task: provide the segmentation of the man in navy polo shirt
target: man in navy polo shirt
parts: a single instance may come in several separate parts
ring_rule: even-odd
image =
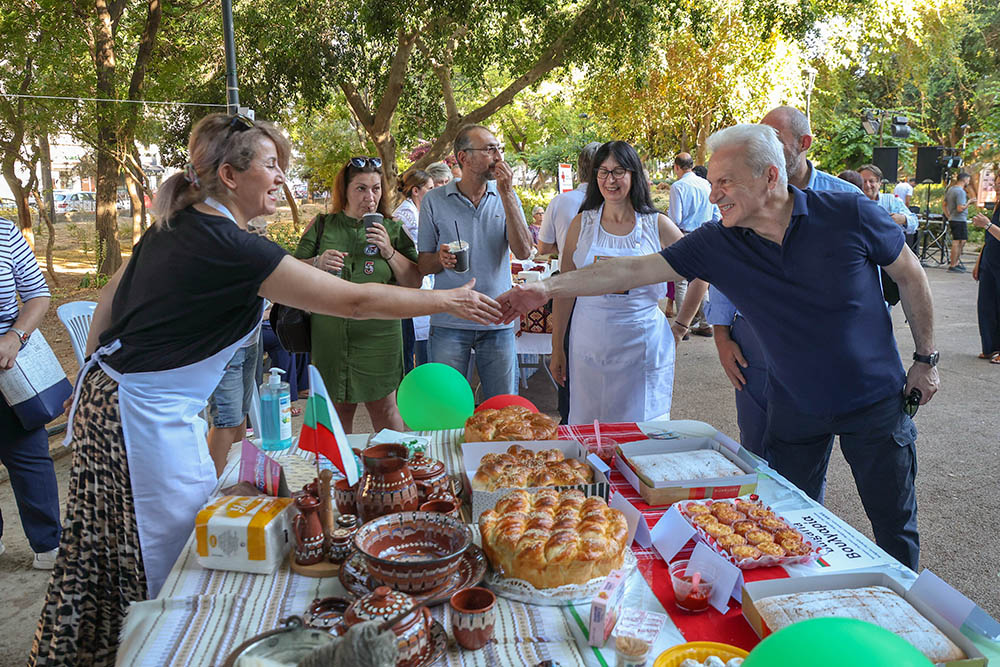
[[[747,319],[760,339],[768,367],[768,421],[765,443],[772,467],[812,497],[819,498],[835,434],[852,470],[878,545],[914,570],[919,556],[914,480],[916,471],[915,426],[903,410],[904,396],[917,387],[925,404],[938,389],[931,295],[925,274],[904,241],[902,230],[873,201],[851,194],[800,190],[787,184],[782,147],[773,128],[761,125],[738,125],[715,133],[709,140],[712,199],[721,211],[722,221],[707,223],[657,255],[613,260],[579,270],[569,279],[561,276],[515,289],[499,297],[507,320],[554,297],[599,295],[661,281],[700,278],[719,287]],[[874,267],[882,266],[897,283],[916,347],[915,364],[904,374]]]

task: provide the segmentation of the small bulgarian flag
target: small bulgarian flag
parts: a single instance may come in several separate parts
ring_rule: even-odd
[[[354,456],[343,428],[321,376],[315,366],[309,364],[310,395],[307,401],[303,425],[299,436],[298,449],[322,455],[329,459],[345,476],[351,485],[355,484],[359,478]]]

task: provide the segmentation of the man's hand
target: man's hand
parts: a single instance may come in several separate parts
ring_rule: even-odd
[[[476,282],[474,278],[460,288],[446,290],[449,300],[448,306],[445,312],[454,316],[481,324],[495,324],[501,317],[501,309],[498,303],[489,297],[473,289]]]
[[[732,340],[728,332],[729,327],[715,326],[714,331],[714,338],[719,356],[720,362],[729,380],[736,390],[741,391],[747,382],[741,371],[741,368],[747,368],[748,364],[743,356],[740,346]]]
[[[342,270],[345,265],[344,259],[349,253],[332,249],[328,249],[320,255],[316,257],[314,266],[319,269],[329,272]]]
[[[911,366],[907,374],[907,378],[904,390],[904,396],[909,396],[911,390],[915,387],[921,391],[921,405],[926,404],[939,389],[940,383],[938,371],[936,367],[922,362],[914,362]]]
[[[20,339],[16,333],[12,331],[8,331],[7,333],[0,337],[0,369],[6,370],[13,367],[16,357],[20,350],[21,346]]]
[[[497,299],[502,311],[499,321],[505,324],[510,323],[519,316],[543,306],[549,299],[544,281],[540,281],[514,287],[501,295]]]
[[[972,220],[973,225],[980,228],[986,228],[990,221],[990,219],[985,215],[980,213],[975,215]]]
[[[892,213],[890,215],[894,222],[901,226],[905,228],[907,223],[906,217],[904,215],[897,213]]]
[[[553,379],[560,386],[565,386],[566,376],[566,358],[563,350],[554,348],[550,358],[549,368]]]
[[[457,262],[456,255],[450,252],[448,244],[441,244],[438,254],[438,260],[444,269],[453,269]]]
[[[684,335],[688,333],[689,329],[683,326],[676,321],[670,324],[670,328],[675,341],[675,346],[679,345],[682,340]]]
[[[495,164],[495,173],[497,189],[498,193],[506,194],[513,191],[513,172],[509,165],[502,159]]]

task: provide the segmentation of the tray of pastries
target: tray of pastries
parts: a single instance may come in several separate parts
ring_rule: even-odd
[[[501,489],[519,489],[550,486],[568,486],[582,484],[590,484],[594,478],[594,472],[590,465],[580,460],[569,458],[559,449],[549,449],[541,451],[530,450],[519,445],[511,445],[504,453],[488,453],[483,455],[477,470],[471,481],[473,489],[492,492]]]
[[[610,572],[619,568],[629,572],[636,567],[635,556],[627,545],[628,527],[624,513],[609,507],[601,497],[587,497],[579,490],[542,489],[535,492],[520,490],[508,493],[478,518],[483,549],[492,567],[486,581],[501,595],[531,603],[556,604],[579,600],[590,601]]]
[[[545,440],[553,440],[557,438],[558,424],[551,418],[546,415],[532,412],[523,406],[512,405],[499,409],[485,409],[470,416],[466,421],[464,438],[465,442],[522,441]]]
[[[802,533],[789,525],[769,507],[753,496],[745,498],[680,502],[678,505],[681,515],[688,521],[710,546],[740,568],[747,569],[777,565],[788,565],[805,563],[815,559],[819,553],[815,546],[804,537]]]
[[[657,482],[664,482],[682,480],[710,479],[744,475],[749,474],[716,450],[710,449],[700,449],[688,451],[634,455],[625,459],[648,486],[653,486]]]

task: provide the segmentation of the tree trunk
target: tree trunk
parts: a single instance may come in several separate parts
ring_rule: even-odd
[[[47,230],[47,237],[45,254],[46,268],[49,274],[53,286],[59,287],[60,283],[54,268],[53,256],[55,240],[55,229],[52,217],[45,201],[45,196],[39,193],[36,187],[32,193],[37,205],[40,219],[44,222]],[[48,180],[51,186],[51,176]],[[51,198],[51,189],[49,195]]]
[[[125,181],[126,187],[130,201],[130,207],[132,222],[132,247],[138,244],[144,230],[143,219],[143,199],[137,186],[136,180],[132,174],[127,171],[125,173]]]
[[[24,186],[16,175],[14,164],[14,155],[9,152],[4,157],[2,165],[3,176],[11,191],[16,204],[18,215],[18,226],[33,251],[34,247],[34,236],[30,211]]]
[[[121,250],[117,234],[117,218],[116,201],[119,167],[115,157],[118,153],[114,103],[97,101],[96,106],[97,143],[96,204],[97,259],[97,273],[109,276],[115,273],[122,262]],[[96,88],[98,98],[116,99],[115,83],[116,63],[112,18],[105,0],[96,0],[95,48]]]
[[[300,232],[300,223],[298,207],[292,192],[288,186],[287,182],[283,182],[283,190],[287,201],[288,201],[293,222],[293,228],[298,235]]]
[[[48,214],[47,224],[51,224],[55,219],[54,188],[52,177],[52,167],[50,145],[48,131],[39,132],[38,139],[39,153],[40,157],[42,192],[43,202],[38,202],[40,217],[43,205]]]

